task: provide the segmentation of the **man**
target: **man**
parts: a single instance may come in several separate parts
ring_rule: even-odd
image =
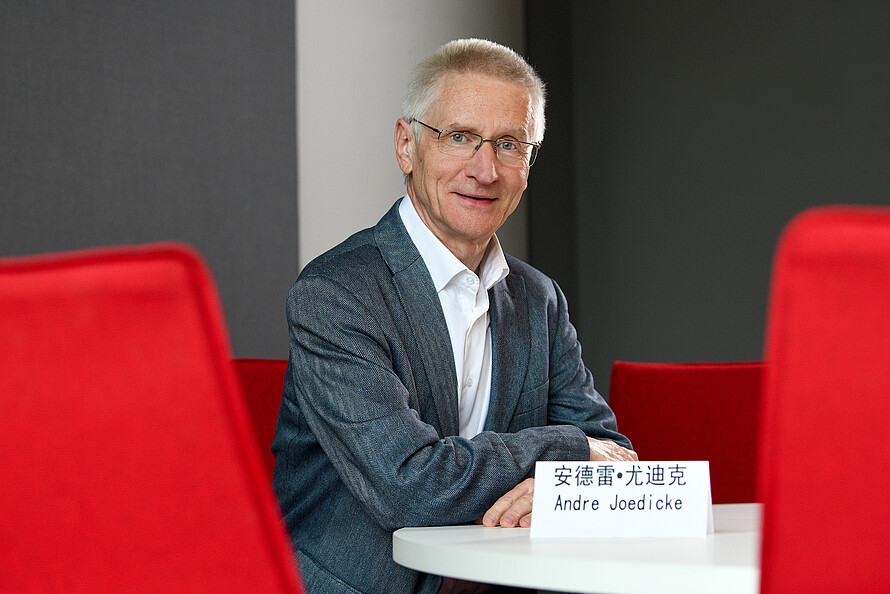
[[[407,196],[397,202],[376,226],[360,232],[306,266],[288,296],[290,358],[273,451],[277,455],[274,483],[309,592],[437,592],[442,578],[411,571],[392,562],[391,531],[406,526],[459,524],[481,519],[487,526],[529,526],[532,503],[534,463],[539,460],[636,460],[627,439],[617,432],[613,413],[593,387],[561,292],[553,281],[519,260],[504,255],[494,233],[518,204],[544,131],[544,85],[522,58],[507,48],[480,39],[449,42],[417,66],[395,134],[396,159],[406,178]]]

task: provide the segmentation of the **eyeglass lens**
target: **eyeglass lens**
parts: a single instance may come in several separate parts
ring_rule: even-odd
[[[519,166],[531,163],[535,146],[508,139],[485,139],[481,136],[473,133],[446,130],[439,133],[438,137],[440,150],[447,154],[468,158],[472,156],[481,146],[485,142],[491,142],[499,160],[506,165]]]

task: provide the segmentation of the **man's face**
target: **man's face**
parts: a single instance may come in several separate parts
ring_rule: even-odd
[[[396,149],[400,167],[408,176],[408,192],[422,220],[445,245],[462,260],[469,253],[483,252],[492,236],[517,206],[526,187],[529,166],[506,166],[500,163],[491,143],[485,142],[471,158],[464,158],[443,154],[437,147],[437,134],[423,126],[419,137],[412,143],[413,133],[406,121],[400,119],[396,132]],[[521,85],[480,74],[450,74],[442,79],[440,99],[423,121],[434,128],[472,132],[489,139],[508,137],[523,141],[531,140],[533,127],[531,98]]]

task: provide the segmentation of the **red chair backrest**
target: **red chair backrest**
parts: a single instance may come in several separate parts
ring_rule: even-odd
[[[811,210],[795,218],[782,235],[774,264],[766,339],[767,375],[765,383],[759,475],[759,493],[764,505],[762,592],[890,592],[890,448],[885,441],[890,435],[890,208],[834,207]]]
[[[742,363],[636,363],[618,361],[613,366],[610,383],[609,401],[618,421],[619,430],[630,439],[641,460],[708,460],[710,464],[712,498],[715,503],[741,503],[754,501],[757,445],[756,432],[764,365],[760,362]]]
[[[214,283],[197,254],[182,246],[168,244],[0,260],[0,457],[4,484],[0,494],[0,591],[104,592],[151,591],[302,592],[293,556],[269,483],[264,477],[231,358],[231,349]]]
[[[262,457],[264,468],[270,481],[274,470],[275,458],[270,448],[273,439],[283,392],[287,360],[275,359],[238,358],[233,361],[240,381],[253,427],[255,438]]]

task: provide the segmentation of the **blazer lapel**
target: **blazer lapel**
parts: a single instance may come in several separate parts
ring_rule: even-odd
[[[524,381],[529,362],[531,343],[527,298],[524,280],[516,274],[509,274],[502,283],[497,283],[490,291],[490,319],[492,338],[492,388],[488,414],[484,429],[503,433],[508,430],[512,416],[524,387]]]
[[[442,437],[459,435],[459,425],[456,372],[450,340],[442,308],[427,268],[410,238],[398,213],[398,201],[375,227],[375,235],[379,249],[393,274],[393,282],[409,322],[426,376],[428,389],[435,406]]]

